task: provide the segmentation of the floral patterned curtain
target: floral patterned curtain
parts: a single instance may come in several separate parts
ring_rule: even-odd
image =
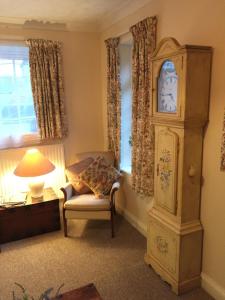
[[[221,171],[225,171],[225,110],[224,112],[223,123],[222,134],[222,138],[221,153],[221,160],[220,169]]]
[[[27,43],[29,47],[29,57],[31,80],[32,89],[34,101],[34,105],[40,132],[41,139],[52,139],[65,137],[67,133],[67,127],[65,123],[64,96],[64,92],[62,72],[62,64],[61,43],[49,40],[35,39],[28,39]]]
[[[119,167],[120,155],[120,123],[121,111],[120,88],[120,76],[119,71],[120,73],[119,54],[119,38],[110,38],[105,41],[107,52],[107,106],[108,128],[108,148],[114,151],[116,159],[117,165]]]
[[[156,45],[156,37],[157,17],[148,17],[130,28],[133,38],[132,69],[132,87],[133,91],[132,114],[132,187],[137,193],[152,197],[154,190],[154,181],[153,183],[154,175],[154,128],[150,123],[150,119],[149,115],[150,109],[150,57],[154,50]]]

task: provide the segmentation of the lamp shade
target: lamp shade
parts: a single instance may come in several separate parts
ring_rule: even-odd
[[[21,177],[31,177],[40,176],[48,173],[54,170],[55,166],[37,149],[29,149],[31,150],[27,150],[27,151],[22,159],[19,163],[14,171],[14,174]]]

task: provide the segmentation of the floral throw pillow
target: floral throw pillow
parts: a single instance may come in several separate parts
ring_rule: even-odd
[[[82,180],[94,193],[97,198],[101,198],[108,194],[109,193],[113,183],[121,176],[120,172],[117,170],[111,165],[107,164],[106,159],[105,161],[104,157],[99,156],[82,172],[79,175],[80,180]]]
[[[92,192],[90,191],[92,190],[79,179],[79,174],[87,168],[94,160],[92,157],[89,157],[76,163],[72,165],[67,167],[65,171],[66,173],[66,175],[69,181],[72,185],[77,194],[84,194]]]

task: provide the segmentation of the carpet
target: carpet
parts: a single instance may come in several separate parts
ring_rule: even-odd
[[[0,300],[12,300],[12,290],[19,294],[14,282],[22,284],[27,290],[31,294],[36,298],[45,290],[50,287],[53,287],[55,291],[60,285],[64,283],[61,292],[66,292],[93,282],[104,300],[174,300],[178,299],[189,300],[213,300],[206,292],[201,289],[197,289],[189,293],[179,297],[172,293],[168,284],[162,281],[158,275],[148,266],[144,263],[144,256],[146,249],[146,240],[140,233],[121,217],[117,215],[116,217],[115,236],[114,240],[110,236],[110,223],[107,221],[70,221],[68,228],[69,238],[64,238],[62,230],[2,245],[2,251],[0,254]]]

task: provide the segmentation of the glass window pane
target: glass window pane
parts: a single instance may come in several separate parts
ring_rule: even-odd
[[[0,45],[0,123],[1,131],[0,135],[8,136],[17,136],[37,132],[37,124],[33,101],[30,78],[29,63],[29,51],[28,47],[22,46],[6,46]]]
[[[120,168],[126,172],[131,173],[131,137],[132,115],[132,94],[131,77],[132,79],[131,72],[132,72],[131,67],[131,57],[132,45],[120,45],[120,69],[121,91],[121,143],[120,164]]]

